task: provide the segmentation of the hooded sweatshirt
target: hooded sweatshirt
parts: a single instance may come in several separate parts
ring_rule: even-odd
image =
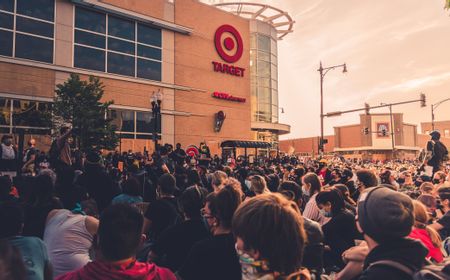
[[[101,261],[94,261],[89,263],[79,270],[65,274],[55,279],[58,280],[120,280],[124,279],[131,280],[176,280],[176,278],[170,270],[156,266],[155,264],[143,263],[136,261],[130,263],[117,265]]]
[[[419,270],[424,265],[428,250],[424,247],[420,241],[407,238],[402,238],[390,242],[381,244],[371,250],[367,256],[364,263],[364,271],[358,280],[373,280],[377,279],[390,280],[412,280],[413,277],[391,266],[383,264],[369,266],[377,261],[388,260],[397,262],[406,266],[414,271]]]

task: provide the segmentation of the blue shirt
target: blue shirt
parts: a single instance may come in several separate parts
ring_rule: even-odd
[[[143,202],[143,200],[141,196],[133,196],[126,194],[121,194],[113,198],[112,203],[113,204],[117,204],[121,203],[130,204],[139,203]]]
[[[22,256],[27,272],[27,280],[44,280],[44,273],[46,265],[49,264],[49,259],[47,253],[46,247],[42,240],[36,237],[15,236],[8,239],[11,244],[17,248],[20,252]]]

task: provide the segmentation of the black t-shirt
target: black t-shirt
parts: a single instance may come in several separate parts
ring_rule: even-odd
[[[157,263],[161,266],[169,268],[173,271],[177,271],[185,261],[190,251],[194,244],[206,238],[208,238],[209,234],[202,220],[198,219],[189,220],[171,227],[163,231],[157,241],[154,245],[152,251],[162,260]]]
[[[441,237],[444,239],[449,236],[450,236],[450,211],[448,211],[436,222],[440,224],[444,227],[442,230],[440,230]]]
[[[186,261],[178,272],[183,280],[241,280],[242,276],[239,260],[235,250],[235,241],[231,233],[229,234],[217,235],[196,243],[190,252]]]
[[[162,231],[173,225],[177,224],[181,221],[181,217],[178,211],[177,202],[176,198],[172,197],[165,197],[150,203],[144,215],[146,218],[152,222],[151,229],[152,238],[157,239]]]

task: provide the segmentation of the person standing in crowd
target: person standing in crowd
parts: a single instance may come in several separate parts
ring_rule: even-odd
[[[0,157],[0,172],[11,172],[15,173],[17,170],[17,158],[18,154],[16,149],[13,144],[13,138],[11,135],[7,134],[8,135],[3,135],[1,140]]]
[[[71,137],[72,133],[72,129],[67,126],[63,126],[60,130],[60,135],[56,140],[56,150],[53,151],[53,153],[56,155],[52,155],[52,147],[50,153],[50,155],[51,159],[53,157],[52,161],[56,164],[55,168],[61,168],[70,167],[72,164],[71,147],[70,148],[69,138]]]
[[[93,217],[81,214],[76,214],[66,209],[52,210],[48,215],[43,239],[47,247],[49,257],[54,269],[53,273],[54,277],[79,269],[91,261],[90,250],[94,241],[94,237],[97,233],[98,227],[98,220]]]
[[[267,186],[267,185],[266,181],[264,177],[259,175],[253,175],[251,179],[251,185],[250,189],[255,195],[259,195],[261,194],[270,192]]]
[[[236,244],[236,249],[238,253],[241,266],[243,280],[258,279],[263,279],[272,280],[298,276],[301,279],[309,279],[310,277],[308,270],[302,270],[302,265],[303,251],[306,241],[306,236],[303,225],[303,220],[298,207],[294,202],[288,200],[279,194],[266,193],[247,200],[239,207],[234,216],[232,224],[233,232],[237,239]]]
[[[438,171],[434,174],[432,182],[434,184],[434,188],[437,193],[437,191],[438,189],[443,186],[446,185],[450,186],[446,181],[446,176],[447,176],[445,172],[441,171]]]
[[[227,184],[221,190],[209,194],[206,199],[206,204],[202,211],[202,215],[208,228],[213,236],[197,243],[193,246],[185,262],[177,273],[184,280],[208,280],[212,279],[219,280],[241,280],[241,270],[238,257],[235,248],[235,241],[231,229],[232,218],[234,213],[242,201],[242,194],[234,187]]]
[[[317,175],[313,173],[308,173],[303,177],[302,184],[302,188],[303,194],[310,198],[309,199],[306,204],[303,214],[303,216],[309,219],[319,223],[321,225],[325,224],[330,218],[323,216],[320,211],[316,203],[316,197],[319,192],[322,191],[322,186],[320,181]]]
[[[441,135],[439,131],[435,130],[430,133],[431,139],[427,143],[426,150],[427,154],[425,158],[424,165],[432,167],[433,174],[441,169],[441,166],[445,159],[449,160],[448,159],[448,152],[447,148],[440,140]],[[430,176],[432,174],[427,174]]]
[[[378,181],[376,176],[371,170],[365,169],[361,169],[356,172],[357,179],[356,183],[357,187],[357,189],[352,198],[354,201],[358,201],[358,199],[360,195],[365,189],[377,186],[378,185]]]
[[[438,196],[440,200],[440,209],[439,209],[444,215],[431,225],[430,226],[439,232],[442,238],[443,239],[447,238],[450,234],[450,187],[441,187],[438,191]]]
[[[185,151],[181,148],[181,144],[179,143],[176,144],[176,148],[170,155],[170,156],[173,160],[173,161],[179,165],[184,165],[187,156]]]
[[[0,238],[5,238],[14,246],[19,249],[26,268],[27,280],[48,280],[53,279],[51,263],[47,254],[47,250],[45,245],[40,238],[32,237],[22,236],[22,231],[24,224],[24,215],[23,210],[17,202],[10,202],[6,203],[0,203]],[[13,280],[17,278],[9,278]]]
[[[114,204],[120,203],[135,204],[143,202],[143,199],[140,192],[140,185],[139,181],[135,178],[131,177],[133,178],[128,178],[127,180],[122,183],[122,193],[118,195],[113,198],[111,203]]]
[[[228,176],[225,172],[218,170],[211,174],[211,182],[212,190],[209,191],[213,191],[216,192],[219,191],[224,185],[224,184],[228,178]]]
[[[343,177],[342,179],[342,174],[340,170],[336,168],[337,169],[333,169],[333,171],[331,173],[331,178],[332,178],[328,184],[330,186],[332,186],[338,184],[343,184],[344,182]]]
[[[441,239],[438,232],[435,229],[428,225],[430,218],[428,214],[425,206],[420,202],[416,200],[413,200],[415,222],[412,231],[409,235],[410,238],[416,239],[421,241],[428,249],[428,253],[427,258],[432,260],[433,262],[438,263],[443,262],[443,255],[440,249],[442,240]]]
[[[368,245],[369,252],[364,262],[363,271],[358,280],[384,279],[385,280],[411,280],[413,271],[420,269],[425,264],[425,258],[428,254],[427,250],[421,242],[413,239],[406,238],[410,233],[414,224],[414,213],[412,200],[404,194],[397,192],[385,187],[374,187],[366,190],[362,193],[358,202],[357,215],[356,221],[358,230],[364,235],[364,238]]]
[[[12,193],[11,195],[12,189],[12,181],[10,177],[6,175],[4,176],[0,176],[0,202],[17,201],[18,199]]]
[[[155,243],[148,257],[150,261],[153,261],[165,267],[169,268],[173,271],[177,271],[186,260],[189,253],[194,244],[204,239],[208,238],[209,234],[201,217],[201,210],[204,206],[207,193],[205,189],[197,186],[193,186],[186,189],[179,198],[179,205],[184,217],[184,221],[181,223],[170,227],[162,232],[160,236]]]
[[[28,144],[28,148],[25,150],[24,155],[22,162],[23,166],[22,167],[22,172],[23,174],[32,175],[35,173],[36,167],[35,165],[37,157],[39,153],[35,146],[36,146],[36,140],[32,138],[32,139],[29,140]]]
[[[170,174],[164,174],[158,179],[157,192],[158,199],[150,204],[144,215],[145,219],[144,220],[143,233],[148,234],[149,241],[153,241],[157,240],[162,231],[182,221],[182,219],[179,213],[178,208],[177,200],[174,194],[176,190],[176,181],[174,176]]]
[[[145,235],[141,234],[143,223],[143,217],[136,208],[126,204],[116,204],[105,209],[101,215],[96,242],[97,254],[96,252],[97,259],[88,263],[78,270],[60,276],[55,280],[74,280],[97,279],[109,279],[113,280],[128,279],[157,280],[176,280],[176,277],[167,269],[158,267],[154,264],[144,263],[136,261],[136,253],[138,248],[145,239]]]
[[[27,276],[27,271],[23,259],[19,250],[11,244],[8,240],[4,239],[0,239],[0,280],[8,280],[12,279],[17,280],[24,280],[28,279]]]
[[[347,187],[350,193],[350,196],[354,196],[353,195],[356,191],[356,187],[354,179],[353,180],[354,174],[350,168],[344,168],[342,172],[342,176],[343,182]]]
[[[354,246],[355,246],[355,239],[361,239],[357,231],[355,223],[355,216],[350,211],[346,210],[344,200],[339,190],[335,189],[322,191],[316,196],[316,202],[323,216],[330,218],[330,219],[326,224],[322,225],[322,230],[324,234],[324,243],[328,246],[325,250],[324,258],[325,262],[325,267],[332,270],[340,270],[344,265],[341,256],[344,251]]]

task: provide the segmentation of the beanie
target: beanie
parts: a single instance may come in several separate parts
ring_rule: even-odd
[[[400,238],[405,237],[411,232],[414,221],[414,213],[412,201],[407,195],[397,192],[385,187],[374,187],[368,189],[362,193],[358,202],[357,210],[358,214],[358,221],[364,233],[379,243],[383,243]]]

